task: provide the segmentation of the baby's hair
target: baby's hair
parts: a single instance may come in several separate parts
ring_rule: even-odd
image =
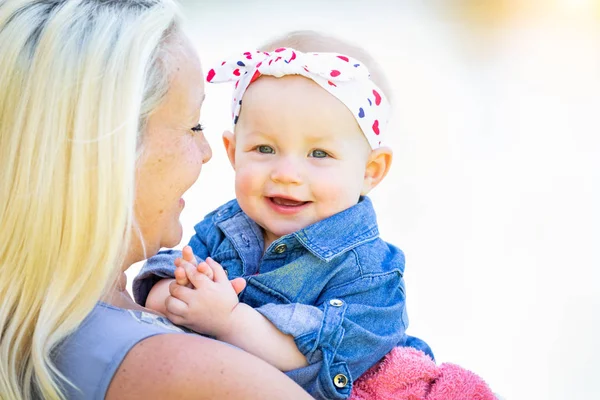
[[[361,61],[368,69],[370,73],[372,81],[384,92],[388,100],[392,103],[392,95],[389,82],[382,69],[372,56],[364,49],[358,46],[351,44],[333,36],[319,32],[310,30],[299,30],[289,32],[268,41],[257,49],[263,51],[272,51],[281,47],[290,47],[305,53],[312,52],[327,52],[338,53],[349,56]]]

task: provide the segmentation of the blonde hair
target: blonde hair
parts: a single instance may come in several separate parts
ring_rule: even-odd
[[[331,52],[343,54],[360,60],[368,69],[370,73],[372,81],[380,88],[381,88],[390,102],[392,101],[392,95],[389,82],[381,67],[369,53],[364,49],[358,46],[346,42],[341,39],[321,32],[310,30],[299,30],[286,33],[270,40],[258,48],[262,51],[272,51],[281,47],[290,47],[303,52]]]
[[[61,386],[69,384],[53,364],[51,357],[56,346],[81,323],[104,293],[115,281],[124,259],[133,219],[136,162],[140,135],[146,119],[162,100],[168,88],[168,74],[163,61],[167,38],[177,25],[177,8],[168,0],[3,0],[0,4],[0,354],[0,399],[62,399]]]

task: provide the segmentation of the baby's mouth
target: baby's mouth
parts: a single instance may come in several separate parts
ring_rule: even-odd
[[[296,207],[304,205],[308,203],[308,202],[289,199],[280,197],[269,197],[269,200],[277,205],[281,206],[290,207]]]

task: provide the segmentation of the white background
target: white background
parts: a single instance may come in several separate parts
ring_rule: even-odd
[[[271,37],[292,29],[318,29],[366,47],[380,62],[392,81],[396,114],[388,140],[396,153],[391,173],[372,194],[383,238],[405,250],[407,302],[411,322],[408,333],[425,339],[434,349],[438,362],[454,362],[479,374],[505,399],[600,399],[600,344],[599,282],[600,204],[600,6],[594,0],[519,1],[515,0],[291,1],[211,1],[191,0],[181,2],[188,22],[186,28],[200,54],[205,71],[223,57],[254,48]],[[221,132],[230,127],[229,85],[209,85],[202,118],[214,155],[195,186],[185,196],[187,204],[182,216],[185,244],[203,215],[233,197],[233,175],[221,144]]]

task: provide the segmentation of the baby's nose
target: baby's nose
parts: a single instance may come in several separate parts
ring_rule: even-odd
[[[277,163],[275,165],[271,173],[271,180],[278,183],[293,184],[298,184],[302,183],[301,170],[299,163],[292,159],[288,157],[289,158],[283,158]]]

